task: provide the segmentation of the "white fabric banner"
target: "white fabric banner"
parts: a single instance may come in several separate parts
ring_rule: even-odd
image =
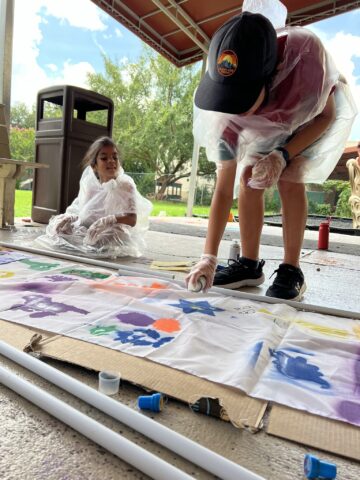
[[[119,276],[110,271],[34,256],[23,259],[7,252],[8,262],[0,265],[0,318],[68,336],[148,359],[212,381],[240,389],[251,396],[272,401],[360,426],[360,321],[300,311],[286,305],[254,302],[212,293],[192,293],[170,282],[151,278]]]

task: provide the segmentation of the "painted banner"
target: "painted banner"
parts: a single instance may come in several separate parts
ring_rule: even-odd
[[[251,396],[275,402],[323,416],[360,425],[360,321],[300,311],[286,305],[261,303],[212,293],[192,293],[174,283],[152,278],[120,276],[109,271],[33,255],[22,255],[17,252],[0,250],[0,257],[6,258],[6,262],[0,262],[0,318],[10,321],[64,335],[148,359],[209,380],[240,389]]]

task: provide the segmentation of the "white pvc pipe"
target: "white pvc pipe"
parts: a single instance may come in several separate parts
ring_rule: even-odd
[[[306,311],[342,317],[353,319],[360,319],[360,312],[351,311],[304,303],[292,300],[286,300],[278,298],[263,296],[256,294],[241,292],[218,287],[211,287],[210,292],[218,293],[224,295],[246,299],[257,302],[263,302],[271,304],[285,304],[295,308],[297,311]],[[174,281],[172,282],[176,283],[178,282]]]
[[[185,473],[133,443],[113,431],[51,395],[40,388],[20,378],[16,375],[4,368],[0,367],[0,383],[12,390],[63,422],[112,453],[152,478],[162,480],[176,479],[181,480],[191,479],[194,478]]]
[[[48,256],[61,259],[73,261],[106,268],[118,270],[120,269],[125,270],[136,273],[147,274],[150,276],[154,276],[166,279],[173,279],[174,275],[161,272],[154,272],[147,269],[142,269],[121,264],[122,263],[109,262],[83,257],[47,250],[43,250],[39,249],[10,243],[6,242],[0,242],[0,247],[10,248],[31,253]]]
[[[18,364],[28,369],[52,383],[74,395],[114,418],[134,429],[151,439],[176,453],[186,459],[224,480],[264,480],[263,478],[187,438],[175,432],[119,402],[100,393],[92,388],[37,359],[21,351],[0,340],[0,353]]]
[[[351,311],[304,303],[297,301],[264,296],[257,294],[250,293],[218,287],[212,286],[208,293],[215,293],[227,296],[250,300],[256,302],[262,302],[272,304],[284,304],[293,307],[299,311],[306,311],[348,318],[349,319],[360,319],[360,312]],[[184,287],[184,281],[172,280],[172,283]]]
[[[272,304],[286,304],[300,311],[306,311],[360,320],[360,312],[351,311],[304,303],[296,301],[270,297],[217,287],[212,287],[210,291],[211,292],[234,297]],[[60,254],[56,252],[46,251],[20,246],[13,244],[4,242],[0,242],[0,246],[7,248],[12,248],[37,254],[51,256],[64,259],[117,270],[121,273],[121,270],[124,270],[124,275],[127,275],[125,271],[134,272],[134,277],[137,272],[143,276],[159,277],[170,280],[179,285],[184,286],[184,281],[174,280],[174,275],[166,274],[162,272],[153,272],[149,270],[126,266],[119,264],[78,257],[65,254]]]

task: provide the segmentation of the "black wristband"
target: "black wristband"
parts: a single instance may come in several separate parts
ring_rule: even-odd
[[[287,166],[289,165],[290,161],[290,156],[288,150],[282,147],[278,147],[274,149],[282,153],[282,154]]]

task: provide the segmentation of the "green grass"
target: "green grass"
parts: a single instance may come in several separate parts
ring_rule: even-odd
[[[157,216],[161,211],[166,212],[166,216],[181,217],[185,217],[187,207],[185,203],[179,203],[163,201],[153,201],[153,210],[150,216]],[[15,203],[15,217],[31,217],[32,191],[16,190]],[[209,211],[209,207],[194,206],[193,213],[199,215],[208,215]],[[234,209],[233,213],[236,213]]]
[[[152,201],[153,205],[153,209],[151,215],[152,216],[158,216],[161,211],[166,212],[166,216],[175,217],[185,217],[186,215],[187,207],[186,203],[177,203],[165,201]],[[198,215],[205,216],[209,216],[210,206],[193,206],[193,214]],[[237,216],[237,209],[231,209],[232,213]]]
[[[15,197],[15,217],[31,217],[32,197],[32,191],[20,190],[16,190]]]
[[[173,217],[185,217],[187,208],[186,203],[178,203],[166,201],[152,201],[153,205],[153,209],[150,216],[158,216],[160,212],[166,212],[166,216]],[[32,191],[16,190],[15,201],[15,217],[31,217]],[[210,208],[209,206],[194,206],[193,210],[193,214],[197,215],[208,216]],[[230,209],[234,215],[237,215],[237,209]],[[273,212],[265,212],[269,214]]]

